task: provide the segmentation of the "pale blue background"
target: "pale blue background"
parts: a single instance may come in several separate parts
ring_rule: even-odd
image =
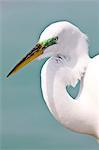
[[[40,85],[40,71],[45,60],[38,62],[34,62],[27,66],[22,70],[12,77],[6,79],[6,75],[10,70],[33,46],[37,41],[39,37],[40,32],[50,23],[60,20],[68,20],[80,27],[89,37],[90,51],[90,56],[94,56],[99,53],[99,4],[98,0],[71,0],[56,0],[58,1],[52,0],[45,1],[43,0],[7,0],[0,1],[1,10],[0,17],[0,49],[2,58],[1,66],[0,70],[2,78],[2,84],[1,99],[0,108],[1,120],[2,126],[0,131],[1,139],[1,149],[7,149],[12,150],[16,149],[29,150],[29,149],[36,150],[67,150],[98,150],[99,146],[93,137],[79,134],[70,131],[63,128],[51,115],[47,109],[42,97]]]

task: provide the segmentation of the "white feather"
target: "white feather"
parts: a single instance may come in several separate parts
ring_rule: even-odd
[[[68,22],[62,21],[64,22],[59,22],[52,24],[46,28],[43,32],[40,37],[40,41],[50,38],[54,36],[58,36],[59,39],[57,44],[50,47],[46,49],[44,53],[41,57],[42,58],[50,56],[52,57],[47,61],[43,67],[41,75],[42,90],[44,98],[45,101],[50,111],[57,120],[67,128],[68,128],[74,131],[86,134],[92,135],[99,139],[99,68],[99,56],[95,57],[96,58],[90,59],[88,53],[88,49],[87,36],[83,33],[75,26]],[[81,89],[79,95],[75,101],[71,96],[70,98],[70,96],[66,90],[66,86],[69,85],[75,86],[78,80],[81,80]]]

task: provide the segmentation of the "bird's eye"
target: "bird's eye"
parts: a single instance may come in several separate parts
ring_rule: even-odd
[[[52,37],[54,38],[50,39],[50,44],[51,42],[50,46],[51,45],[57,44],[58,38],[58,36],[55,36],[57,37]]]
[[[55,40],[58,41],[58,36],[57,37],[56,35]]]
[[[53,38],[53,40],[55,43],[56,44],[58,40],[58,36],[55,36],[57,37]]]

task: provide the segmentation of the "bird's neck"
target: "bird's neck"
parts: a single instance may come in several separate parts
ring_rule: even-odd
[[[63,61],[60,57],[58,61],[58,58],[50,58],[45,64],[43,67],[41,75],[42,89],[44,99],[50,111],[54,116],[60,122],[65,126],[68,128],[75,122],[79,119],[78,115],[80,115],[83,108],[80,107],[79,102],[80,104],[79,100],[76,101],[72,99],[69,95],[66,90],[66,85],[71,84],[75,84],[75,83],[78,79],[82,79],[80,77],[81,74],[83,74],[84,68],[88,66],[86,64],[84,67],[84,63],[82,59],[81,62],[81,66],[79,63],[74,66],[73,66],[72,65],[67,67],[65,60]],[[72,77],[75,76],[75,78]],[[85,57],[84,60],[85,62]],[[73,67],[74,67],[74,71],[73,68]],[[81,69],[82,66],[82,71]],[[71,119],[69,118],[72,117]],[[79,131],[79,126],[78,129]],[[74,130],[73,127],[72,129]],[[67,64],[69,65],[71,64]],[[77,71],[78,69],[78,73]],[[82,119],[83,121],[83,118]],[[76,124],[75,125],[76,127]],[[80,127],[81,129],[81,126]]]
[[[59,56],[60,57],[55,57],[51,58],[47,61],[43,67],[41,75],[42,86],[42,90],[45,101],[47,104],[50,110],[55,116],[55,117],[60,115],[62,114],[57,114],[57,112],[61,112],[57,109],[63,110],[60,108],[64,108],[63,106],[65,106],[65,112],[66,110],[68,113],[68,109],[67,111],[66,108],[73,111],[73,108],[76,108],[79,102],[74,102],[74,100],[69,95],[66,90],[66,86],[69,85],[75,86],[74,85],[78,82],[76,81],[80,80],[83,74],[84,73],[87,66],[87,63],[82,60],[84,59],[79,59],[79,61],[75,62],[75,66],[72,65],[72,61],[70,64],[68,61],[69,58],[67,56],[67,61],[65,56],[65,58],[63,58]]]

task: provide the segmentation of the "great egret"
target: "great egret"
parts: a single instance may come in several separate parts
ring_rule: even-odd
[[[87,36],[77,27],[70,23],[65,21],[60,21],[62,22],[57,22],[50,25],[41,33],[40,38],[38,42],[34,48],[20,61],[8,75],[7,77],[16,72],[24,66],[33,60],[38,58],[42,59],[46,57],[50,57],[44,65],[41,74],[41,82],[44,99],[50,111],[57,120],[65,127],[73,131],[77,132],[91,135],[99,139],[99,55],[92,59],[88,56],[88,49]],[[80,90],[76,100],[71,97],[66,90],[66,86],[70,85],[75,86],[80,79]]]

